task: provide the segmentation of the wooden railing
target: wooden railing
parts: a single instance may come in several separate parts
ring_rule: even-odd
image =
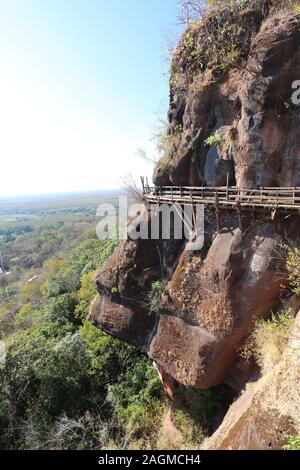
[[[202,204],[209,206],[217,207],[221,209],[235,209],[239,208],[243,210],[265,211],[275,209],[282,211],[300,211],[300,187],[267,187],[256,189],[242,189],[230,186],[218,187],[201,187],[179,186],[170,186],[152,187],[145,185],[143,189],[144,197],[147,202],[151,204],[158,203],[175,204]]]

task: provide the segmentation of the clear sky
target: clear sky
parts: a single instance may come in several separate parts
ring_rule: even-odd
[[[178,0],[0,0],[0,196],[92,190],[118,187],[121,176],[130,173],[134,175],[151,174],[151,168],[135,155],[137,148],[144,147],[151,153],[153,144],[151,138],[158,111],[166,112],[168,101],[168,62],[164,59],[165,31],[176,34],[176,17]]]

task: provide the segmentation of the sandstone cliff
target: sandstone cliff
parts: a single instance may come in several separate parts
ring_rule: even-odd
[[[223,214],[221,234],[217,232],[215,219],[208,212],[205,229],[205,245],[201,251],[186,252],[184,242],[156,240],[125,240],[107,264],[95,277],[99,293],[91,308],[91,321],[113,336],[144,349],[169,381],[191,387],[206,389],[225,382],[239,389],[253,370],[242,370],[239,348],[250,332],[256,319],[265,317],[282,305],[282,286],[287,283],[283,256],[277,257],[277,248],[281,242],[299,246],[299,215],[244,214],[242,231],[235,213]],[[224,186],[229,174],[230,184],[243,188],[258,188],[262,186],[300,186],[300,135],[298,131],[300,110],[291,100],[293,82],[300,79],[300,15],[285,5],[290,2],[259,1],[258,7],[229,9],[208,13],[205,18],[190,25],[173,55],[170,84],[170,102],[165,152],[154,173],[154,182],[158,185]],[[149,294],[152,284],[159,280],[163,281],[165,287],[159,307],[155,310],[149,309]],[[244,407],[249,407],[268,386],[268,379],[247,390]],[[208,447],[237,448],[233,438],[231,445],[217,436]],[[222,432],[240,433],[242,425],[238,415],[238,426],[233,430],[232,422],[223,425]],[[251,412],[261,416],[259,406],[255,406]],[[253,446],[251,439],[243,448]],[[274,448],[280,446],[275,438]]]

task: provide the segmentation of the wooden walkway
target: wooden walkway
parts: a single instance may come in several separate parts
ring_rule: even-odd
[[[267,211],[300,212],[300,187],[266,187],[258,189],[240,189],[236,187],[224,186],[226,187],[201,187],[171,186],[151,187],[147,184],[143,184],[143,194],[146,201],[151,204],[166,204],[171,205],[175,204],[186,205],[194,205],[201,204],[222,210],[235,209],[233,210],[269,212]]]

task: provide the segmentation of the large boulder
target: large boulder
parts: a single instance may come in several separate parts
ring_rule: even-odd
[[[285,278],[281,271],[277,254],[280,235],[274,235],[275,227],[273,223],[262,225],[255,225],[244,235],[239,229],[216,236],[204,260],[197,254],[188,257],[184,252],[162,300],[161,313],[156,333],[153,338],[149,351],[150,357],[158,363],[171,375],[183,384],[199,388],[208,388],[220,383],[233,366],[238,356],[238,346],[251,330],[254,320],[262,317],[278,306],[280,294]]]

